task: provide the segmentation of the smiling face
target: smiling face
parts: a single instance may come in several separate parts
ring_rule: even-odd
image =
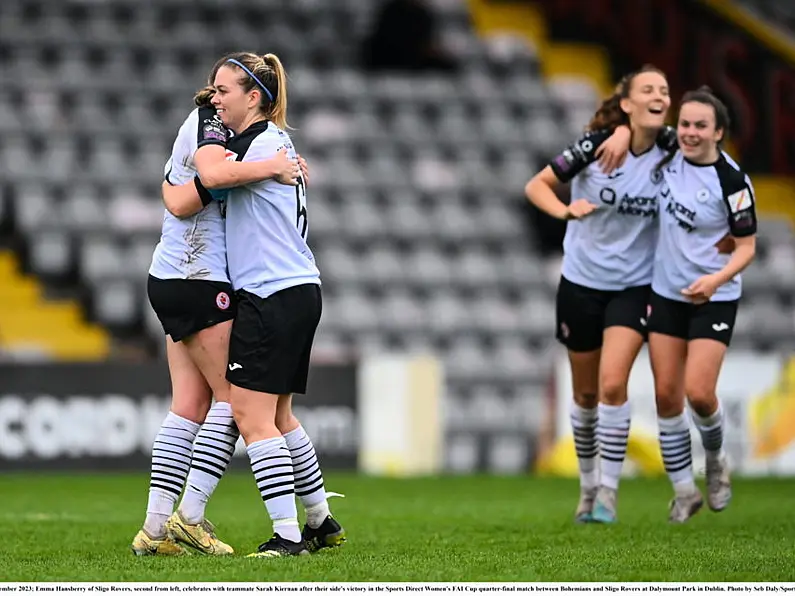
[[[242,125],[249,117],[251,110],[256,110],[259,99],[259,93],[255,91],[246,92],[240,82],[241,77],[239,71],[234,67],[225,65],[219,68],[214,79],[215,92],[212,103],[225,126],[238,133]]]
[[[686,158],[697,163],[709,163],[717,159],[718,147],[718,142],[722,139],[724,131],[716,126],[716,114],[714,106],[696,101],[691,101],[681,105],[677,128],[677,135],[680,148]]]
[[[664,126],[666,115],[671,103],[667,80],[662,73],[654,71],[648,71],[637,74],[631,81],[628,97],[621,99],[621,109],[628,114],[632,128],[658,129]]]

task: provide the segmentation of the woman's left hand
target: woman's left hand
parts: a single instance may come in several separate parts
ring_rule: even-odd
[[[695,304],[703,304],[710,301],[710,300],[720,286],[720,281],[715,274],[711,274],[700,277],[687,288],[681,291],[682,294]]]

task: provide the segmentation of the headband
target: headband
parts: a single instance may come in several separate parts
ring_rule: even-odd
[[[226,63],[232,63],[244,70],[266,94],[271,102],[274,102],[274,98],[272,94],[266,87],[254,74],[254,73],[239,61],[235,59],[228,59]]]

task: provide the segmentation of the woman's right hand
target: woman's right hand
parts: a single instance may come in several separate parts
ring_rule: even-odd
[[[577,199],[568,206],[566,211],[565,220],[570,220],[574,219],[579,220],[593,213],[598,207],[590,202],[586,199]]]
[[[610,174],[623,165],[629,151],[631,142],[631,129],[627,126],[623,125],[617,127],[611,136],[602,143],[597,149],[595,153],[600,167],[604,174]]]
[[[274,157],[274,163],[272,164],[275,168],[276,172],[273,177],[278,182],[285,185],[296,186],[301,172],[298,161],[294,159],[290,159],[286,148],[281,148]]]

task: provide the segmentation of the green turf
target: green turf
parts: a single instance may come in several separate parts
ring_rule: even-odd
[[[571,521],[578,488],[573,481],[525,478],[463,477],[415,480],[388,480],[336,475],[327,479],[328,489],[346,493],[348,498],[332,500],[333,511],[348,531],[349,541],[342,548],[309,557],[273,560],[247,559],[240,556],[218,559],[199,556],[176,558],[135,558],[127,547],[143,520],[148,479],[142,475],[6,475],[0,478],[3,531],[0,552],[0,575],[4,581],[620,581],[795,581],[795,481],[736,481],[734,501],[728,511],[716,515],[706,509],[686,525],[673,527],[665,521],[670,490],[666,481],[624,481],[620,498],[620,524],[613,526],[575,526]],[[221,538],[232,544],[240,555],[254,551],[258,543],[268,537],[269,522],[251,478],[243,473],[230,475],[223,481],[208,510]]]

